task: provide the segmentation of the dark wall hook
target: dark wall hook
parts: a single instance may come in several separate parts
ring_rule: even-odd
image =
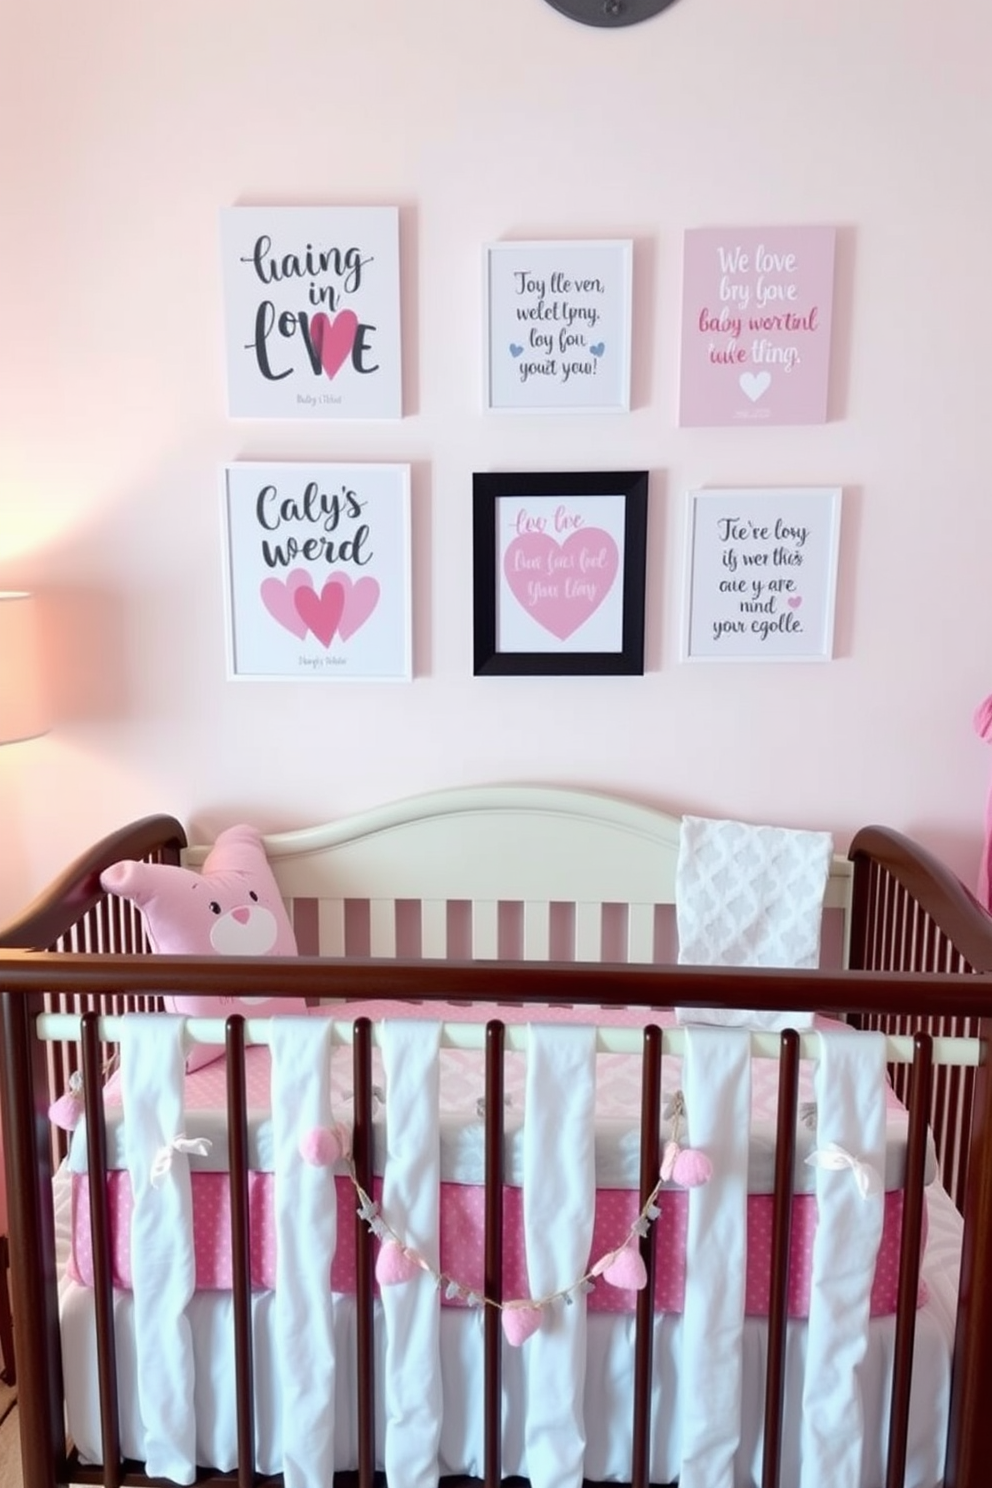
[[[587,25],[603,27],[614,27],[632,25],[650,18],[671,5],[675,0],[546,0],[556,10],[574,20]]]

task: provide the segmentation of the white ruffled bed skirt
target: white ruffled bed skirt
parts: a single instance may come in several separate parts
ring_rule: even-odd
[[[929,1193],[931,1234],[925,1270],[931,1300],[917,1314],[917,1334],[906,1488],[936,1488],[942,1478],[961,1222],[946,1196],[936,1190]],[[600,1314],[589,1316],[585,1409],[588,1436],[584,1469],[589,1479],[629,1480],[633,1318]],[[197,1459],[203,1465],[229,1471],[237,1462],[231,1303],[227,1294],[197,1294],[190,1307],[197,1387]],[[440,1470],[483,1475],[482,1330],[479,1313],[445,1308],[441,1314],[443,1410]],[[101,1459],[92,1292],[65,1282],[62,1299],[64,1365],[70,1435],[86,1461]],[[680,1459],[678,1365],[681,1352],[681,1318],[659,1315],[655,1329],[654,1433],[650,1469],[652,1481],[669,1482],[678,1475]],[[280,1383],[275,1361],[272,1294],[260,1293],[254,1298],[257,1471],[274,1474],[282,1468]],[[868,1353],[862,1373],[866,1422],[862,1488],[879,1488],[882,1483],[895,1319],[872,1320]],[[743,1441],[734,1468],[737,1488],[747,1488],[760,1482],[765,1336],[764,1320],[748,1318],[744,1333]],[[143,1441],[134,1386],[133,1313],[129,1294],[118,1296],[116,1314],[122,1441],[126,1455],[143,1460]],[[525,1475],[523,1403],[527,1397],[528,1348],[504,1348],[504,1472]],[[798,1482],[805,1323],[790,1324],[782,1480]],[[337,1370],[335,1468],[356,1466],[354,1377],[351,1368]],[[333,1304],[338,1358],[354,1358],[354,1299],[336,1295]],[[378,1439],[382,1439],[381,1395],[377,1403]],[[381,1357],[376,1381],[382,1385]]]

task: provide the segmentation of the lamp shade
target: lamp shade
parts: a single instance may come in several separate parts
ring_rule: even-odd
[[[0,591],[0,743],[9,743],[34,737],[47,731],[49,723],[39,652],[35,601],[33,594]]]

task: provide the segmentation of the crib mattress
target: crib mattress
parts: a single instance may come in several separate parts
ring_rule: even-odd
[[[640,1057],[602,1052],[596,1060],[596,1180],[600,1189],[636,1188],[639,1181]],[[484,1063],[480,1052],[446,1049],[441,1050],[440,1113],[441,1179],[450,1183],[481,1185],[484,1180]],[[492,1004],[423,1006],[382,1001],[371,1001],[312,1011],[314,1016],[389,1018],[431,1017],[451,1022],[484,1022],[496,1017],[507,1023],[530,1021],[596,1024],[621,1027],[676,1026],[671,1010],[550,1008],[538,1010]],[[207,1155],[190,1155],[191,1172],[223,1172],[227,1167],[225,1063],[220,1059],[186,1076],[186,1135],[205,1138],[212,1144]],[[752,1104],[748,1185],[751,1195],[773,1192],[778,1089],[778,1061],[761,1059],[752,1065]],[[269,1110],[269,1050],[252,1047],[246,1057],[250,1169],[269,1173],[273,1166],[272,1125]],[[521,1185],[526,1055],[509,1050],[505,1057],[505,1177],[510,1186]],[[815,1171],[804,1161],[816,1146],[815,1121],[801,1119],[813,1102],[813,1066],[802,1060],[793,1188],[796,1195],[815,1191]],[[890,1089],[887,1093],[886,1191],[902,1188],[908,1124],[907,1112]],[[353,1093],[352,1054],[349,1047],[337,1046],[332,1055],[331,1086],[334,1117],[351,1130]],[[117,1078],[108,1083],[105,1099],[109,1170],[126,1168],[124,1122]],[[662,1062],[662,1107],[681,1086],[681,1060],[672,1056]],[[373,1167],[381,1175],[386,1148],[381,1099],[375,1100]],[[87,1170],[86,1130],[83,1122],[73,1135],[69,1169],[78,1174]],[[380,1051],[373,1048],[373,1086],[381,1094],[384,1084]],[[928,1144],[926,1183],[936,1175],[935,1153]],[[833,1019],[817,1018],[818,1026],[839,1026]],[[662,1138],[668,1135],[669,1123],[662,1121]]]
[[[440,1269],[477,1293],[484,1292],[484,1191],[477,1186],[443,1183],[440,1195]],[[197,1290],[226,1290],[233,1285],[228,1175],[202,1172],[192,1178],[193,1238]],[[655,1307],[659,1312],[681,1312],[685,1296],[688,1194],[671,1190],[661,1194],[654,1229],[656,1256]],[[772,1237],[772,1201],[769,1195],[751,1195],[748,1199],[745,1310],[747,1315],[766,1316],[770,1305]],[[253,1287],[269,1290],[277,1285],[273,1174],[253,1172],[249,1178],[251,1273]],[[788,1297],[789,1316],[808,1316],[817,1213],[814,1195],[797,1195],[793,1200]],[[885,1214],[870,1303],[872,1316],[894,1313],[898,1299],[902,1192],[885,1194]],[[130,1237],[132,1202],[129,1174],[117,1171],[108,1177],[113,1286],[129,1291],[132,1284]],[[632,1189],[598,1189],[591,1254],[601,1255],[620,1244],[637,1214],[637,1195]],[[507,1296],[528,1296],[522,1190],[508,1187],[504,1195],[504,1291]],[[70,1277],[85,1286],[94,1285],[88,1182],[83,1175],[72,1175]],[[351,1295],[357,1289],[355,1224],[340,1222],[329,1289]],[[600,1282],[586,1298],[590,1312],[632,1312],[637,1293]],[[355,1212],[355,1201],[348,1178],[336,1178],[339,1216]],[[464,1306],[462,1299],[442,1297],[442,1306]],[[373,1194],[378,1201],[382,1185],[376,1181]]]
[[[483,1290],[484,1231],[482,1055],[467,1051],[441,1051],[441,1268],[471,1290]],[[597,1055],[596,1204],[592,1254],[602,1254],[621,1243],[638,1212],[640,1061],[635,1055]],[[186,1134],[211,1140],[211,1153],[191,1159],[196,1288],[211,1290],[231,1287],[230,1199],[227,1168],[225,1063],[221,1059],[186,1076]],[[745,1310],[750,1315],[767,1315],[771,1282],[774,1140],[778,1086],[778,1062],[767,1060],[753,1064]],[[276,1262],[268,1049],[254,1047],[246,1053],[251,1165],[249,1184],[252,1282],[261,1289],[275,1286]],[[520,1183],[525,1055],[506,1055],[507,1189],[504,1198],[504,1294],[528,1295],[522,1192]],[[885,1217],[871,1298],[872,1315],[892,1313],[897,1305],[906,1111],[889,1091]],[[813,1125],[800,1120],[787,1306],[794,1318],[808,1315],[817,1207],[810,1188],[812,1171],[801,1159],[815,1144]],[[108,1188],[114,1286],[127,1290],[132,1284],[130,1230],[132,1207],[131,1182],[124,1165],[124,1129],[119,1090],[114,1082],[107,1091],[109,1164]],[[688,1194],[672,1184],[661,1191],[656,1225],[656,1308],[662,1312],[680,1312],[684,1300]],[[84,1130],[80,1128],[72,1143],[72,1242],[69,1275],[85,1286],[94,1282]],[[339,1223],[330,1289],[348,1295],[355,1289],[355,1235],[352,1223]],[[336,1117],[350,1127],[352,1072],[350,1048],[334,1049],[331,1090]],[[429,1012],[445,1020],[523,1019],[523,1010],[505,1007],[440,1005]],[[587,1298],[590,1312],[632,1312],[637,1293],[600,1283]],[[629,1026],[673,1022],[670,1012],[596,1009],[596,1021]],[[425,1009],[374,1001],[348,1006],[348,1017],[423,1017]],[[339,1215],[353,1214],[356,1204],[348,1176],[337,1173]],[[663,1098],[679,1088],[681,1060],[663,1060]],[[542,1011],[543,1021],[588,1021],[588,1011],[560,1008]],[[812,1097],[811,1068],[803,1063],[799,1099]],[[379,1172],[385,1140],[381,1113],[376,1125]],[[373,1079],[382,1082],[381,1059],[375,1050]]]

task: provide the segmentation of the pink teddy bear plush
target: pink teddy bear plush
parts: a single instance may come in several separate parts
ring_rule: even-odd
[[[260,834],[250,826],[238,824],[219,834],[200,871],[169,865],[122,860],[101,873],[102,888],[133,903],[140,910],[153,951],[164,954],[246,956],[293,956],[298,953],[294,932],[265,854]],[[168,1010],[193,1017],[227,1017],[232,1011],[258,1016],[306,1012],[305,999],[232,998],[193,996],[164,998]],[[188,1067],[192,1070],[219,1057],[220,1051],[200,1045],[189,1058]]]

